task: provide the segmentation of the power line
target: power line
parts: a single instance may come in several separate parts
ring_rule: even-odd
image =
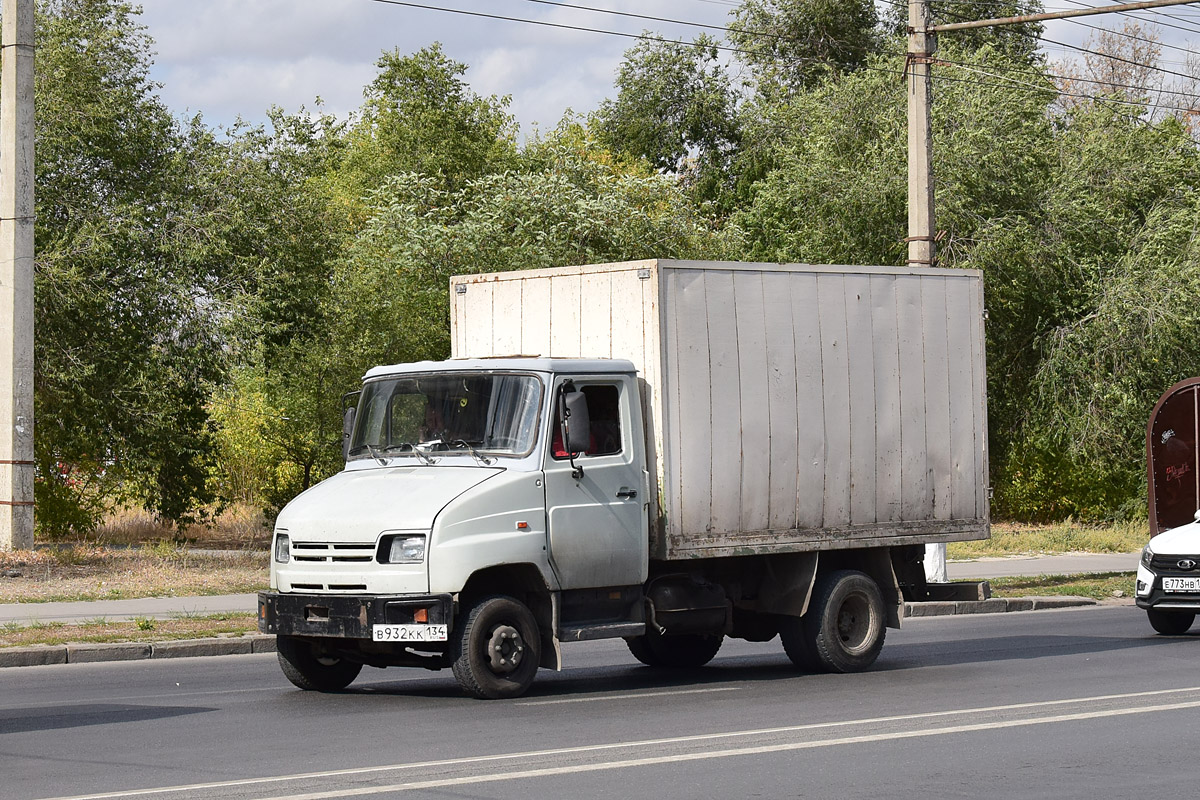
[[[1185,27],[1163,22],[1157,22],[1162,26],[1176,29],[1191,33],[1200,33],[1200,29],[1193,27]],[[1143,17],[1138,17],[1132,12],[1119,11],[1114,13],[1134,19],[1145,21]],[[1066,0],[1078,7],[1089,8],[1095,7],[1078,0]],[[1180,19],[1169,14],[1150,10],[1152,13],[1174,19]],[[1193,25],[1196,23],[1188,23]]]
[[[531,19],[444,7],[401,0],[371,0],[379,3],[470,16],[585,32],[590,32],[648,41],[672,41],[656,35],[637,34]],[[713,27],[708,25],[628,13],[585,7],[549,0],[530,0],[542,4],[587,10],[599,13],[611,13],[623,16],[629,16],[701,27]],[[1191,76],[1142,64],[1133,61],[1038,37],[1033,37],[1059,46],[1112,58],[1142,67],[1146,67],[1187,78]],[[1117,100],[1100,96],[1077,93],[1057,92],[1061,95],[1089,99],[1099,102],[1111,102],[1142,107],[1151,107],[1146,104]],[[736,54],[758,55],[749,51],[725,45],[714,45],[715,49]],[[1176,94],[1192,96],[1186,93],[1140,87],[1121,85],[1121,88],[1137,89],[1141,91]],[[875,67],[863,66],[862,70],[880,72],[892,75],[902,74],[904,70],[892,70]],[[992,75],[959,62],[945,61],[944,63],[979,72],[986,75]],[[1166,108],[1184,112],[1194,111],[1172,106],[1158,105],[1154,108]],[[1119,86],[1108,82],[1077,79],[1099,84]],[[1036,88],[1040,91],[1057,91],[1053,88],[1042,89],[1029,84],[1018,84]],[[810,61],[821,61],[817,58],[800,58],[791,60]],[[896,0],[883,0],[897,6],[904,5]],[[763,35],[752,31],[744,31],[752,36]],[[1065,80],[1074,79],[1061,76],[1050,76]],[[786,38],[771,34],[765,34],[779,38]]]
[[[1149,110],[1162,110],[1175,111],[1186,114],[1200,114],[1200,108],[1194,107],[1188,108],[1158,103],[1146,103],[1118,98],[1060,91],[1054,87],[1043,87],[1017,80],[976,68],[958,65],[961,69],[998,80],[1004,81],[1008,84],[1031,89],[1040,92],[1065,97],[1071,97],[1090,100],[1101,103],[1105,103]],[[963,83],[994,88],[1009,88],[1004,85],[972,80],[954,78],[938,74],[933,80]]]
[[[1195,99],[1200,99],[1195,93],[1186,91],[1165,89],[1144,86],[1125,84],[1091,78],[1058,74],[1047,72],[1037,73],[1049,78],[1067,81],[1077,81],[1116,88],[1129,89],[1149,93],[1166,94],[1180,96]],[[976,65],[950,59],[937,58],[937,63],[951,65],[966,68],[975,68]],[[1102,97],[1089,95],[1077,95],[1081,97],[1091,97],[1095,99],[1103,99]],[[1010,72],[1016,72],[1016,70],[1003,70]],[[998,69],[994,65],[991,69]]]
[[[1104,53],[1078,46],[1050,39],[1043,36],[1036,36],[1037,39],[1074,50],[1118,61],[1139,67],[1192,80],[1194,76],[1157,66],[1136,61],[1112,54]]]
[[[1135,35],[1124,31],[1106,28],[1074,19],[1067,19],[1063,21],[1068,22],[1097,31],[1106,32],[1115,35],[1152,44],[1163,47],[1187,53],[1191,55],[1200,55],[1200,52],[1161,41],[1157,39],[1152,39]]]

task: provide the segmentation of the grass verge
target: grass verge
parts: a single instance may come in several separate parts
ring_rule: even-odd
[[[144,547],[115,549],[94,545],[77,545],[28,551],[0,552],[0,603],[108,600],[148,597],[212,595],[256,592],[268,586],[268,554],[264,551],[235,552],[216,554],[197,553],[168,541]]]
[[[991,538],[987,540],[949,543],[946,556],[952,559],[966,559],[1015,555],[1052,554],[1075,552],[1100,553],[1126,553],[1140,550],[1149,539],[1146,521],[1095,525],[1085,525],[1069,521],[1050,525],[1036,525],[1012,523],[992,523]]]
[[[217,614],[166,619],[140,619],[129,621],[112,622],[96,619],[81,624],[53,623],[37,623],[30,625],[11,623],[0,626],[0,647],[9,647],[87,643],[141,643],[243,635],[257,632],[255,614]]]
[[[1063,595],[1087,597],[1098,600],[1132,602],[1135,589],[1135,572],[1112,572],[1106,573],[1063,575],[1050,575],[1027,577],[1012,577],[989,579],[994,597],[1055,596]]]

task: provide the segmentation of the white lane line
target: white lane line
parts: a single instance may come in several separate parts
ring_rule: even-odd
[[[382,772],[438,768],[516,759],[581,754],[621,749],[630,749],[764,735],[793,733],[843,727],[913,721],[965,714],[980,714],[1098,702],[1141,699],[1200,692],[1200,686],[1105,695],[927,712],[891,716],[713,733],[625,742],[617,742],[561,748],[396,764],[214,782],[51,798],[44,800],[109,800],[115,798],[184,792],[340,777],[369,775]],[[1183,707],[1175,704],[1169,708]]]
[[[1012,728],[1195,708],[1200,708],[1200,700],[1176,704],[1085,712],[1055,716],[982,723],[847,737],[827,740],[798,742],[752,747],[702,751],[560,767],[550,767],[509,772],[491,772],[477,775],[358,788],[298,794],[293,793],[259,800],[325,800],[496,782],[640,767],[699,760],[766,754],[840,746]]]
[[[565,698],[550,700],[526,701],[518,701],[513,705],[528,706],[536,706],[616,700],[639,699],[648,697],[671,696],[737,691],[743,687],[715,687],[711,688],[686,690],[674,690],[651,692],[600,695],[572,698]]]

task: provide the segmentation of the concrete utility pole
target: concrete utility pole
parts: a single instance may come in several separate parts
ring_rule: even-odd
[[[34,514],[33,364],[34,308],[34,17],[33,0],[4,0],[0,9],[0,174],[0,550],[33,548]]]
[[[908,83],[908,265],[924,267],[936,265],[936,234],[933,177],[932,172],[931,71],[936,45],[935,33],[1140,10],[1171,6],[1198,4],[1199,0],[1152,0],[1029,15],[932,25],[929,0],[909,0],[908,41],[906,72]],[[946,582],[946,544],[926,544],[925,569],[928,581]]]
[[[930,18],[929,0],[909,0],[909,32],[906,69],[908,92],[908,265],[928,267],[936,263],[935,243],[934,190],[931,164],[932,158],[931,110],[932,106],[931,63],[936,43],[935,36],[929,32]]]

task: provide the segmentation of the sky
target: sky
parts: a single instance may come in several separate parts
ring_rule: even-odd
[[[439,41],[448,56],[469,66],[465,79],[479,95],[511,95],[510,112],[517,118],[524,136],[553,128],[568,109],[585,115],[614,93],[613,85],[625,50],[636,44],[636,38],[443,12],[375,0],[141,0],[142,20],[158,51],[151,78],[162,84],[160,95],[170,109],[179,114],[200,112],[210,125],[229,125],[239,117],[252,122],[265,122],[265,111],[274,104],[289,112],[312,107],[319,96],[326,111],[343,118],[361,105],[363,87],[372,80],[380,52],[396,48],[407,54]],[[571,9],[547,0],[415,0],[418,5],[437,6],[633,35],[649,29],[668,38],[690,40],[702,32],[720,36],[718,30]],[[568,3],[722,27],[737,0],[561,0]],[[1163,10],[1196,22],[1182,25],[1179,19],[1161,18],[1168,23],[1196,29],[1194,34],[1171,27],[1158,30],[1164,41],[1200,50],[1200,7]],[[1076,23],[1049,23],[1045,36],[1080,46],[1091,31]],[[1116,25],[1121,18],[1110,15],[1083,19],[1091,25]],[[1054,0],[1045,4],[1052,9],[1069,7],[1074,0]],[[1162,57],[1171,61],[1185,56],[1168,48]],[[1061,59],[1065,52],[1052,49],[1050,58]]]
[[[159,94],[173,112],[202,112],[209,124],[229,124],[239,117],[258,122],[272,104],[293,112],[320,97],[327,111],[341,117],[361,106],[363,88],[375,75],[375,63],[381,52],[395,48],[407,54],[439,41],[450,58],[468,64],[466,80],[479,95],[512,95],[510,108],[527,136],[535,123],[543,130],[553,129],[568,108],[580,113],[592,112],[611,92],[623,52],[637,42],[633,38],[447,13],[368,0],[141,0],[142,23],[155,41],[158,54],[151,76],[163,86]],[[420,3],[637,35],[647,27],[671,38],[691,39],[705,29],[575,10],[522,0],[416,0]],[[723,0],[569,0],[576,3],[723,27],[734,2]]]

